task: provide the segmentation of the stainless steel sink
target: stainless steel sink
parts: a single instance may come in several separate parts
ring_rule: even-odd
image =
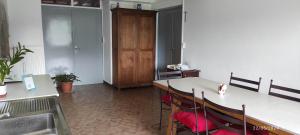
[[[66,122],[60,105],[58,101],[57,97],[48,97],[46,98],[38,98],[32,99],[18,100],[6,102],[0,102],[0,135],[52,135],[56,134],[61,135],[69,135],[71,134],[68,126]]]
[[[21,135],[19,134],[26,135],[56,135],[57,133],[56,125],[55,124],[54,119],[54,115],[51,113],[43,113],[45,114],[31,115],[27,116],[19,117],[4,119],[0,120],[0,127],[1,135]]]

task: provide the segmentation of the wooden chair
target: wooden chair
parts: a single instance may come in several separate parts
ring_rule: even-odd
[[[261,80],[262,79],[260,76],[259,81],[254,81],[242,78],[236,77],[233,76],[233,72],[231,72],[230,82],[229,85],[245,89],[253,91],[258,92],[260,88]],[[252,87],[243,85],[241,84],[233,83],[232,80],[245,83],[256,86],[257,87]]]
[[[180,110],[176,112],[175,113],[172,109],[171,115],[172,119],[172,130],[174,125],[175,120],[177,124],[181,124],[185,127],[192,131],[194,133],[198,135],[201,133],[205,133],[206,132],[205,119],[204,114],[200,105],[196,103],[195,92],[193,88],[191,92],[184,92],[176,89],[170,85],[169,81],[167,81],[168,83],[168,88],[169,88],[172,100],[171,101],[171,106],[176,106]],[[215,127],[212,122],[208,121],[207,123],[209,123],[207,127],[210,130],[214,129]],[[188,99],[185,97],[191,97],[193,100]],[[173,130],[170,133],[173,134]]]
[[[202,98],[204,102],[203,104],[204,112],[204,116],[206,120],[207,121],[211,121],[216,125],[218,129],[210,133],[208,128],[206,128],[206,134],[217,135],[233,135],[239,134],[246,135],[252,132],[247,130],[246,120],[245,109],[245,105],[242,105],[242,109],[241,110],[225,107],[217,104],[209,100],[204,96],[204,92],[202,92]],[[243,119],[242,120],[234,118],[223,113],[221,111],[227,112],[236,116],[238,116]],[[207,123],[206,121],[206,125],[208,125]],[[210,108],[215,108],[213,109]]]
[[[158,70],[157,72],[157,76],[158,80],[164,80],[173,79],[182,78],[182,72],[180,71],[166,71]],[[164,104],[168,106],[170,106],[171,102],[171,97],[169,93],[167,93],[163,94],[160,90],[160,130],[162,127],[162,118],[163,104]]]
[[[269,93],[267,94],[274,96],[290,100],[300,102],[300,98],[298,98],[282,94],[278,93],[272,92],[272,89],[275,89],[287,92],[298,94],[300,94],[300,90],[289,88],[281,86],[275,85],[273,84],[273,80],[270,81]]]

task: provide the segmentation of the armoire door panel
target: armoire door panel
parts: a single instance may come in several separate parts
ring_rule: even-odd
[[[119,17],[119,37],[118,35],[119,41],[119,45],[120,49],[135,49],[136,47],[136,38],[133,38],[137,36],[136,27],[136,14],[129,12],[123,12]]]
[[[136,57],[135,51],[123,51],[120,53],[119,68],[119,85],[128,85],[135,84],[135,70],[136,60],[135,55]]]
[[[113,19],[112,25],[113,27],[113,38],[117,39],[113,41],[113,62],[114,70],[113,74],[114,80],[114,84],[112,84],[118,88],[138,87],[141,86],[150,85],[154,79],[155,61],[155,28],[155,11],[146,11],[120,8],[112,9]],[[119,68],[114,68],[117,66]]]
[[[155,18],[151,15],[145,14],[147,15],[140,15],[139,18],[138,31],[139,41],[138,43],[139,49],[152,49],[154,48],[155,36],[155,31],[156,27],[155,24]]]
[[[118,70],[119,63],[118,61],[119,57],[118,52],[118,15],[115,13],[113,13],[112,16],[112,62],[113,68],[112,66],[113,72],[113,77],[112,75],[113,83],[114,85],[118,85],[118,75],[119,77]]]
[[[138,65],[137,63],[138,72],[137,76],[138,80],[139,83],[146,84],[152,83],[152,82],[154,79],[154,55],[153,51],[142,51],[138,52]]]

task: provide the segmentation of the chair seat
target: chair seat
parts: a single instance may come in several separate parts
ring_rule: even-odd
[[[170,94],[166,94],[161,96],[161,101],[165,104],[169,106],[171,105],[171,95]]]
[[[211,134],[212,135],[240,135],[240,134],[231,130],[225,129],[220,129],[216,131]],[[255,134],[254,134],[250,131],[247,130],[247,135],[257,135]]]
[[[180,111],[174,114],[174,119],[176,120],[185,126],[191,129],[192,131],[192,132],[196,133],[197,130],[196,125],[196,120],[195,113],[191,112],[188,112]],[[198,132],[202,132],[206,131],[205,120],[204,113],[202,112],[198,112]],[[208,120],[207,122],[209,131],[210,130],[216,128],[212,121]]]

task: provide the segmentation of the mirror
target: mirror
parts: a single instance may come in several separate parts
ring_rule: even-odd
[[[9,56],[9,40],[8,27],[8,23],[6,9],[4,4],[0,2],[0,56],[1,58],[5,58]]]

